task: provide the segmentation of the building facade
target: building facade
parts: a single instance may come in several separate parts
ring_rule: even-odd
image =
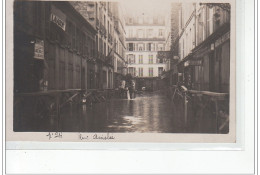
[[[168,46],[167,42],[168,33],[169,29],[167,27],[166,16],[153,16],[141,14],[136,14],[132,16],[130,15],[126,17],[126,46],[127,48],[126,55],[128,62],[128,73],[135,77],[138,82],[138,88],[146,87],[147,88],[153,90],[157,89],[154,81],[159,78],[161,74],[169,69],[169,66],[167,66],[167,59],[158,59],[157,54],[158,51],[166,51]]]
[[[114,46],[113,42],[114,28],[114,22],[112,10],[112,2],[92,1],[72,1],[70,2],[77,11],[97,30],[97,34],[95,40],[95,46],[97,51],[94,58],[89,60],[88,72],[89,80],[89,84],[88,89],[112,89],[113,87],[114,64],[113,57],[113,50]]]
[[[78,12],[90,23],[98,32],[95,39],[97,53],[95,58],[89,60],[88,72],[89,80],[89,89],[111,89],[118,86],[119,82],[126,73],[125,47],[125,30],[124,28],[125,24],[123,15],[124,16],[120,3],[116,2],[103,2],[101,1],[97,2],[89,1],[85,2],[81,1],[70,2]]]
[[[125,30],[125,23],[124,14],[121,6],[120,3],[116,2],[113,2],[112,4],[114,24],[114,36],[113,40],[114,46],[113,52],[114,56],[114,87],[117,88],[121,85],[121,82],[124,78],[127,73],[127,66],[125,52],[126,51],[125,38],[126,33]]]
[[[14,93],[27,92],[32,92],[52,90],[86,89],[87,85],[87,60],[92,57],[94,57],[95,49],[95,40],[96,30],[67,2],[63,2],[15,1],[14,4]]]
[[[179,20],[178,55],[180,60],[177,65],[181,81],[190,89],[206,91],[229,93],[230,63],[230,5],[228,4],[191,3],[183,3],[179,12]]]

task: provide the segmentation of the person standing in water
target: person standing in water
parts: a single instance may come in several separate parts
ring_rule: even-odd
[[[132,80],[129,86],[129,88],[130,98],[133,99],[134,98],[135,84],[133,80]]]

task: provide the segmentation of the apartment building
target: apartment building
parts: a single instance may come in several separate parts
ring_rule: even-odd
[[[158,51],[165,51],[167,50],[166,46],[169,47],[166,41],[168,35],[169,29],[166,27],[167,21],[165,16],[157,16],[149,14],[145,15],[141,13],[141,14],[130,15],[126,17],[126,46],[127,48],[126,55],[128,62],[128,73],[135,77],[138,82],[139,89],[143,86],[154,90],[156,85],[155,86],[154,80],[160,77],[161,74],[169,69],[169,66],[167,66],[167,59],[157,59]]]
[[[88,60],[88,89],[108,89],[113,88],[113,77],[114,67],[113,62],[114,64],[113,57],[113,46],[114,22],[112,10],[112,2],[92,1],[72,1],[70,2],[79,13],[97,30],[97,34],[95,40],[95,46],[97,51],[94,56]]]
[[[86,89],[87,85],[87,60],[95,55],[95,38],[96,32],[95,28],[78,13],[69,2],[33,1],[15,1],[14,6],[14,93],[27,92],[34,92],[54,90],[71,90]]]
[[[119,2],[113,2],[112,8],[113,8],[114,28],[114,39],[113,37],[114,51],[114,87],[118,87],[121,85],[121,81],[127,73],[127,67],[125,53],[126,49],[125,40],[126,31],[125,33],[125,25],[124,12]]]
[[[179,30],[179,51],[180,63],[178,64],[179,72],[183,72],[183,81],[188,88],[198,90],[204,90],[218,92],[229,92],[230,64],[230,4],[220,4],[216,3],[212,4],[208,3],[183,3],[180,11]]]

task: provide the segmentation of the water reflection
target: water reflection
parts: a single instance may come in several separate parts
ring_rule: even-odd
[[[80,107],[82,108],[76,107],[71,109],[69,113],[63,112],[62,126],[62,130],[66,132],[71,131],[78,132],[76,131],[85,132],[182,132],[180,131],[176,131],[176,127],[173,119],[174,117],[170,101],[163,96],[156,94],[148,94],[148,95],[136,98],[132,100],[116,99],[94,105],[91,107],[84,105]]]

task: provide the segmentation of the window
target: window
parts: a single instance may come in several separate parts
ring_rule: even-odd
[[[138,38],[143,38],[144,36],[143,37],[144,34],[142,29],[138,29]]]
[[[84,36],[83,31],[82,33],[79,29],[78,33],[78,37],[79,49],[78,49],[80,54],[84,53],[83,52],[83,38]]]
[[[153,29],[148,29],[148,38],[152,38],[153,36]]]
[[[158,17],[154,17],[153,22],[155,23],[153,24],[158,24]]]
[[[149,64],[153,64],[153,55],[149,55]]]
[[[129,38],[132,38],[133,36],[133,29],[129,29]]]
[[[108,32],[110,35],[110,28],[109,21],[107,21],[107,24]]]
[[[103,71],[102,75],[103,77],[102,76],[103,84],[103,88],[107,88],[107,75],[106,71],[103,70],[102,73]]]
[[[65,62],[61,61],[60,60],[59,69],[59,89],[65,89]]]
[[[78,64],[76,67],[76,71],[75,69],[76,73],[76,88],[80,88],[80,67]]]
[[[158,67],[158,76],[161,76],[163,72],[163,67]]]
[[[143,51],[144,49],[144,44],[138,44],[138,51]]]
[[[106,56],[106,43],[104,43],[104,56]]]
[[[148,43],[147,47],[148,45],[147,49],[148,51],[152,51],[152,43]]]
[[[110,50],[109,45],[107,45],[107,54],[110,54],[111,51]]]
[[[128,21],[130,25],[131,24],[133,23],[133,19],[131,18],[130,17]]]
[[[139,64],[143,64],[143,55],[139,55]]]
[[[73,65],[74,64],[70,63],[68,65],[68,78],[70,83],[67,84],[69,84],[69,88],[72,89],[73,87]]]
[[[159,37],[162,37],[163,35],[163,29],[159,29]]]
[[[164,49],[164,44],[158,44],[158,49],[159,51],[163,51]]]
[[[78,28],[76,28],[76,48],[75,48],[78,52],[79,50],[81,37],[80,33],[80,29]]]
[[[83,54],[82,52],[83,56],[86,56],[87,44],[86,40],[86,36],[83,32],[82,41],[82,45],[83,51],[82,49]]]
[[[134,64],[135,62],[135,55],[131,54],[129,55],[128,56],[128,63],[130,64]]]
[[[128,46],[128,50],[130,51],[134,51],[134,44],[133,43],[129,43]]]
[[[133,67],[129,67],[128,69],[128,73],[132,75],[133,76],[135,76],[135,68]]]
[[[138,19],[138,23],[141,24],[143,24],[143,17],[139,17]]]
[[[138,75],[139,77],[143,77],[143,68],[139,68],[138,71]]]
[[[153,68],[149,68],[149,77],[153,77]]]
[[[76,49],[76,30],[75,25],[72,24],[72,48],[75,49]]]
[[[164,63],[163,59],[162,58],[158,59],[157,63],[158,62],[159,63]]]
[[[102,53],[103,53],[103,43],[101,38],[99,38],[99,52]]]
[[[159,25],[160,24],[164,24],[164,20],[162,16],[160,16],[158,20]]]
[[[149,20],[149,24],[153,24],[153,18],[151,17],[147,20]]]

